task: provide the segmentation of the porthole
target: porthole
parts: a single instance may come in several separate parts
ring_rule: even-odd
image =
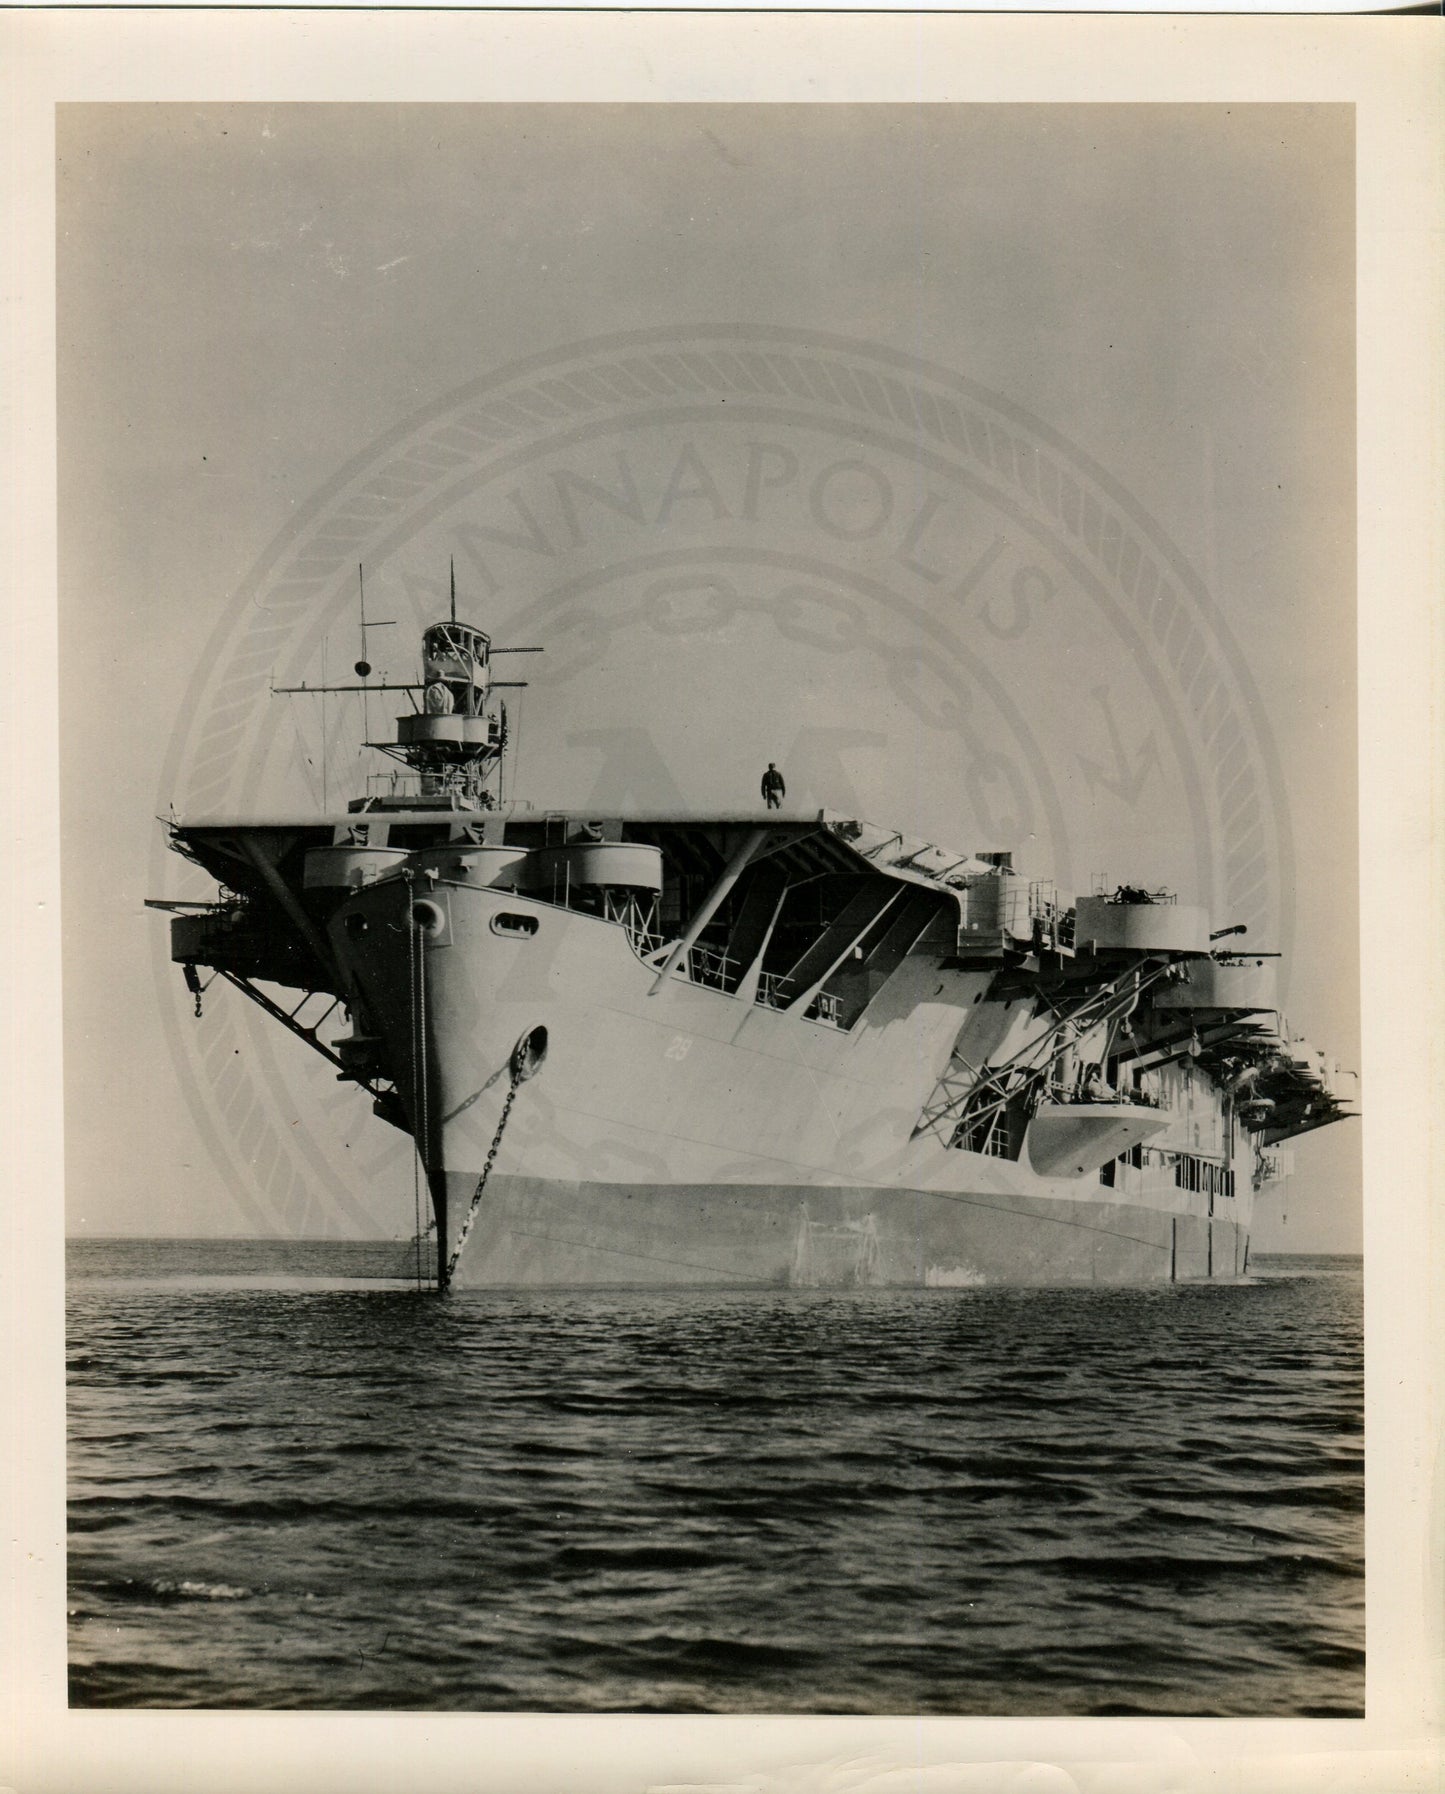
[[[539,929],[539,920],[534,916],[510,912],[498,912],[492,916],[490,924],[492,931],[504,936],[520,938],[529,938],[535,936]]]
[[[353,938],[359,938],[367,932],[369,924],[366,916],[358,912],[353,912],[346,916],[344,923],[346,933]]]

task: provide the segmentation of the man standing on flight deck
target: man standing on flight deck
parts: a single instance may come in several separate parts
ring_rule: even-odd
[[[773,762],[769,764],[761,780],[761,794],[768,808],[778,809],[785,794],[785,781]]]

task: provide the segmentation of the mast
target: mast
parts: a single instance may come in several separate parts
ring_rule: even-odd
[[[322,683],[272,688],[280,693],[326,695],[332,693],[359,693],[362,699],[364,736],[370,736],[367,700],[371,692],[404,691],[411,697],[412,711],[397,718],[396,737],[390,741],[365,740],[365,745],[401,762],[412,776],[407,789],[384,797],[361,797],[348,804],[351,811],[397,808],[495,809],[501,802],[503,766],[508,744],[506,705],[494,692],[525,686],[525,681],[493,680],[490,661],[494,653],[539,653],[542,648],[495,648],[485,630],[458,619],[454,556],[449,565],[449,605],[447,621],[430,624],[422,633],[420,679],[408,681],[371,680],[367,630],[393,625],[394,620],[368,620],[365,610],[364,569],[358,566],[361,655],[354,667],[361,684],[332,685],[326,681],[324,659]]]

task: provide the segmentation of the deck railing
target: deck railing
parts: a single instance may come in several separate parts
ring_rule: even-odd
[[[738,963],[730,956],[721,950],[694,944],[687,956],[688,973],[691,982],[711,988],[727,991],[735,988],[737,980],[730,970]]]

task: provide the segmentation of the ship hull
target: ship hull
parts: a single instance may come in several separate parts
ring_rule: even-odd
[[[589,916],[546,910],[517,894],[433,885],[433,933],[422,938],[402,925],[409,894],[390,880],[358,894],[339,915],[331,934],[357,994],[385,1036],[429,1175],[443,1278],[458,1287],[683,1284],[823,1287],[1151,1283],[1237,1276],[1245,1268],[1251,1195],[1212,1197],[1177,1187],[1171,1170],[1113,1167],[1140,1125],[1138,1110],[1106,1106],[1065,1115],[1060,1140],[1042,1154],[1030,1139],[1010,1158],[959,1149],[920,1117],[966,1017],[992,1042],[1035,1026],[1026,1004],[989,997],[990,971],[961,968],[940,951],[910,955],[854,1028],[845,1032],[666,976],[638,960],[621,929]],[[1047,1175],[1095,1130],[1104,1138],[1087,1169]],[[529,1075],[514,1083],[518,1043],[545,1035],[546,1047]],[[536,933],[517,934],[515,917],[535,918]]]
[[[686,1285],[807,1288],[1021,1286],[1163,1283],[1237,1277],[1245,1270],[1249,1233],[1238,1221],[1082,1196],[1066,1200],[994,1190],[976,1195],[890,1188],[831,1188],[817,1185],[653,1184],[576,1181],[498,1174],[486,1180],[476,1222],[453,1277],[456,1288],[531,1286],[612,1287]],[[449,1173],[444,1212],[464,1219],[479,1177]]]

